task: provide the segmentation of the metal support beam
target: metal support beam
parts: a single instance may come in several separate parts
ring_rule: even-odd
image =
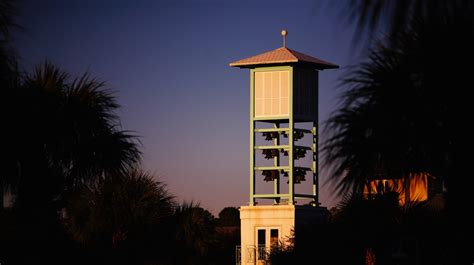
[[[266,132],[288,132],[289,128],[279,128],[279,125],[278,127],[272,128],[265,128],[255,129],[255,132],[261,133]],[[278,124],[279,124],[279,122],[275,123]]]
[[[290,150],[290,145],[272,145],[270,146],[254,146],[255,150],[260,150],[277,149]],[[294,149],[302,149],[310,151],[314,150],[313,149],[313,148],[305,146],[294,145]]]
[[[250,180],[249,205],[251,206],[255,205],[255,200],[254,196],[255,194],[255,173],[254,169],[255,163],[255,152],[254,148],[255,144],[255,134],[254,130],[255,126],[254,116],[254,104],[255,106],[254,97],[254,90],[255,92],[254,83],[254,70],[250,70],[250,74],[250,128]]]
[[[290,170],[289,166],[258,166],[253,168],[255,169],[253,170],[260,170],[258,171],[265,170],[282,170],[286,172],[289,172]],[[312,169],[311,168],[303,167],[294,167],[294,169],[299,169],[307,171],[312,171]]]
[[[282,198],[289,197],[289,194],[257,194],[253,197],[258,198],[267,199],[271,199]]]
[[[295,198],[311,198],[315,199],[316,196],[315,195],[307,194],[295,194],[295,196],[294,194]]]
[[[270,146],[255,146],[256,151],[257,150],[261,150],[276,149],[281,149],[288,150],[290,148],[289,145],[274,145]]]
[[[280,174],[277,175],[279,176],[275,179],[274,180],[274,194],[277,195],[280,193]],[[274,166],[277,167],[280,165],[280,154],[278,154],[278,155],[274,157]],[[274,139],[274,145],[277,146],[279,145],[280,134],[279,136],[278,134],[277,138]],[[279,204],[280,202],[280,197],[276,197],[274,201],[274,204]],[[274,125],[274,129],[279,129],[280,125],[277,121]]]
[[[319,203],[319,182],[318,167],[318,163],[317,136],[317,123],[313,121],[312,133],[313,138],[312,142],[313,142],[312,146],[313,154],[312,163],[312,167],[313,179],[312,177],[313,185],[313,190],[314,202],[318,207]]]
[[[258,166],[253,168],[255,169],[253,170],[281,170],[288,171],[289,169],[289,167],[287,166]]]
[[[290,74],[290,79],[289,102],[289,108],[290,112],[288,126],[289,130],[288,135],[288,143],[289,147],[288,154],[288,165],[289,169],[288,176],[289,181],[288,194],[289,192],[288,204],[293,205],[294,203],[294,181],[293,177],[294,171],[293,166],[294,168],[294,119],[293,88],[294,84],[293,79],[294,70],[291,67]]]

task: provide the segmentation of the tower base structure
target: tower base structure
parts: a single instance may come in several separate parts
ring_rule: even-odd
[[[241,232],[241,244],[238,255],[237,264],[240,256],[240,264],[244,265],[257,264],[267,264],[268,256],[272,248],[282,245],[286,245],[291,244],[293,239],[297,237],[298,232],[302,227],[326,222],[329,213],[326,207],[316,207],[308,205],[263,205],[259,206],[240,206]]]

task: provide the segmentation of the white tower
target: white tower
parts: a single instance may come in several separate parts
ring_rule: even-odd
[[[327,212],[326,208],[320,207],[319,198],[317,149],[318,129],[318,75],[320,70],[339,68],[336,65],[287,48],[286,43],[287,30],[282,30],[283,47],[231,63],[230,66],[250,69],[250,180],[249,205],[240,207],[241,229],[241,238],[240,259],[241,264],[264,264],[269,250],[292,235],[293,230],[297,236],[298,227],[305,223],[322,221]],[[273,192],[260,192],[256,186],[265,183],[270,183]],[[274,203],[270,205],[257,205],[257,200],[266,200]],[[259,134],[267,140],[267,144],[259,144],[257,138]],[[297,205],[296,200],[309,200],[306,205]],[[312,139],[309,144],[301,144],[307,136]],[[311,160],[303,159],[310,154]],[[259,173],[262,175],[262,179],[255,176]],[[264,165],[264,158],[270,160]],[[281,180],[287,180],[284,186]],[[265,157],[258,157],[260,152]]]

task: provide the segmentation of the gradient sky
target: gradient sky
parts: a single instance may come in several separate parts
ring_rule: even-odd
[[[157,175],[180,200],[194,200],[216,214],[224,207],[246,205],[248,201],[248,161],[249,71],[227,66],[230,62],[280,47],[282,43],[280,29],[288,29],[287,47],[338,64],[342,69],[323,71],[320,75],[320,121],[324,121],[336,105],[337,94],[336,87],[347,66],[355,63],[358,57],[352,46],[353,27],[348,24],[340,8],[328,7],[325,1],[245,1],[202,0],[190,1],[130,1],[22,0],[19,6],[18,23],[26,29],[17,34],[15,42],[21,67],[27,70],[47,60],[76,76],[87,71],[105,82],[115,90],[118,101],[122,107],[119,112],[124,129],[133,131],[141,137],[144,168]],[[335,200],[330,198],[331,188],[323,187],[321,200],[324,206],[332,206]]]

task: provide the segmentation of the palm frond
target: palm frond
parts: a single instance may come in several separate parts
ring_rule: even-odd
[[[144,171],[134,168],[106,179],[83,186],[72,198],[67,208],[64,221],[67,229],[71,235],[76,241],[88,244],[96,244],[102,242],[117,245],[124,241],[143,238],[142,229],[161,223],[167,218],[172,217],[174,206],[173,197],[168,191],[165,184],[159,181],[155,177]]]
[[[327,136],[322,145],[323,165],[331,177],[329,181],[334,181],[340,193],[362,188],[366,179],[374,176],[407,177],[413,173],[447,174],[452,152],[448,149],[453,143],[452,133],[448,126],[455,118],[456,95],[464,94],[461,83],[473,83],[467,76],[461,75],[458,70],[440,69],[436,65],[455,65],[459,58],[452,53],[473,59],[473,54],[467,43],[473,44],[473,24],[464,28],[465,23],[452,22],[432,22],[420,21],[409,31],[393,36],[396,46],[384,45],[380,44],[369,53],[369,60],[349,70],[346,78],[342,79],[343,90],[340,96],[339,108],[326,122],[324,131]],[[447,94],[446,88],[452,89]]]

